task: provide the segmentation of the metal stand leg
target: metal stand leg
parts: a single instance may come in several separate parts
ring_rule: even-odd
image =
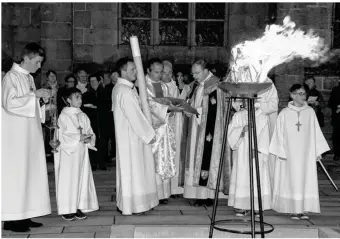
[[[225,146],[227,143],[227,137],[229,121],[230,115],[231,105],[231,99],[230,97],[228,107],[227,109],[225,122],[224,131],[222,143],[221,155],[219,165],[218,175],[217,178],[215,194],[213,209],[212,217],[210,227],[209,238],[212,238],[213,234],[214,224],[215,222],[216,212],[218,201],[219,188],[221,179],[222,171],[223,167],[225,150]]]
[[[227,232],[242,234],[251,234],[252,238],[255,238],[255,234],[261,234],[261,238],[264,238],[264,234],[272,232],[274,229],[273,225],[264,222],[263,219],[262,201],[261,194],[261,185],[259,167],[258,150],[257,137],[255,115],[255,110],[254,105],[255,97],[234,97],[237,98],[243,98],[247,99],[248,107],[248,126],[249,148],[249,157],[250,189],[250,198],[251,216],[251,220],[229,219],[216,221],[216,214],[218,203],[218,196],[224,160],[225,149],[227,142],[227,136],[231,106],[231,97],[230,99],[226,115],[221,154],[217,179],[215,195],[212,215],[209,234],[209,238],[212,238],[214,229]],[[228,229],[217,226],[223,224],[228,224],[235,221],[240,222],[251,222],[251,231],[245,230]],[[254,164],[255,162],[256,178],[257,184],[258,204],[260,217],[260,221],[255,221],[254,200],[255,202],[254,187],[254,174],[253,170]],[[255,223],[260,223],[260,227],[261,231],[256,231]],[[269,229],[264,230],[264,225],[268,226]]]
[[[253,129],[253,133],[255,156],[256,179],[257,183],[258,205],[259,207],[260,222],[261,238],[264,238],[264,227],[263,214],[262,203],[261,184],[259,167],[258,148],[257,140],[256,123],[255,114],[254,99],[250,99],[251,103],[249,107],[250,110],[249,111],[251,115],[253,125],[254,125]]]
[[[254,203],[254,193],[253,174],[253,129],[254,127],[251,115],[252,107],[251,108],[252,103],[253,103],[251,99],[247,99],[248,109],[248,128],[249,148],[249,165],[250,185],[250,197],[251,217],[251,232],[252,238],[255,238],[255,222]]]

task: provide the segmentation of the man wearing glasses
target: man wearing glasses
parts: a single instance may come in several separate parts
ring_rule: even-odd
[[[207,69],[207,63],[203,60],[198,60],[192,66],[192,74],[195,80],[199,85],[195,90],[189,102],[191,106],[197,109],[199,116],[191,115],[188,128],[189,130],[187,140],[187,150],[185,164],[184,198],[195,199],[194,206],[212,206],[216,186],[216,182],[220,156],[221,152],[221,145],[223,134],[223,129],[224,109],[227,107],[224,101],[224,94],[217,86],[220,80]],[[220,190],[227,194],[229,187],[229,179],[225,179],[230,176],[230,151],[228,148],[225,155],[228,159],[224,162],[223,177]],[[220,196],[224,196],[222,193]]]

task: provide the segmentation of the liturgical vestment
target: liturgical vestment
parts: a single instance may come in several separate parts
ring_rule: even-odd
[[[238,209],[250,210],[250,186],[249,163],[249,137],[248,132],[242,133],[245,126],[248,127],[248,110],[242,110],[235,113],[228,129],[228,141],[230,146],[233,150],[233,164],[230,182],[230,188],[229,192],[228,205]],[[266,114],[264,114],[260,108],[255,112],[257,139],[260,179],[261,189],[262,209],[266,210],[271,208],[271,187],[269,173],[268,161],[270,137],[269,132],[269,120]],[[259,210],[258,206],[257,179],[256,174],[255,159],[253,159],[253,169],[254,175],[253,180],[254,190],[255,210]]]
[[[2,208],[1,212],[3,221],[18,220],[46,215],[51,213],[50,198],[49,192],[47,170],[43,138],[41,124],[45,109],[39,105],[39,99],[34,95],[35,86],[33,78],[25,69],[21,68],[18,64],[14,63],[12,68],[5,76],[2,82],[2,118],[1,123],[2,127],[1,138],[1,181],[2,199],[1,204]]]
[[[156,82],[151,79],[148,74],[146,77],[146,84],[148,100],[152,117],[152,124],[156,134],[156,142],[152,146],[153,153],[155,162],[156,172],[156,179],[158,194],[160,200],[169,198],[171,194],[171,188],[170,181],[176,174],[175,160],[176,152],[176,146],[175,131],[169,121],[168,106],[158,103],[153,100],[153,97],[169,97],[169,90],[166,86],[162,81]]]
[[[151,146],[147,144],[155,137],[155,132],[145,117],[141,109],[141,104],[136,89],[131,89],[134,87],[132,83],[124,79],[119,78],[112,92],[112,110],[114,115],[116,138],[116,147],[117,153],[116,164],[116,193],[117,207],[122,211],[123,215],[129,215],[146,211],[158,205],[159,201],[156,186],[154,161]]]
[[[210,72],[206,79],[196,88],[191,101],[191,106],[197,109],[200,116],[192,115],[189,121],[188,129],[187,148],[185,167],[185,174],[184,197],[189,198],[201,199],[214,198],[219,164],[221,154],[222,142],[226,109],[226,100],[222,91],[217,86],[220,80]],[[220,189],[223,193],[227,194],[229,189],[229,176],[231,172],[230,161],[230,148],[227,146],[224,154],[225,158]]]
[[[180,186],[179,185],[179,169],[180,161],[185,159],[180,159],[181,153],[181,141],[183,125],[183,114],[182,112],[178,112],[173,115],[174,116],[169,117],[169,122],[171,126],[174,130],[176,143],[175,162],[175,169],[176,173],[173,178],[172,177],[170,182],[171,188],[171,195],[178,194],[183,194],[184,190],[184,188]],[[169,97],[178,98],[180,98],[180,94],[177,86],[175,81],[173,80],[170,82],[164,84],[166,85]]]
[[[97,150],[93,147],[95,146],[96,136],[93,131],[88,116],[79,109],[81,108],[68,107],[64,107],[58,119],[58,125],[60,128],[57,132],[61,144],[57,151],[54,155],[55,171],[56,195],[57,201],[58,215],[76,213],[78,208],[83,212],[91,212],[99,209],[95,185],[90,164],[88,149],[93,150]],[[84,144],[84,142],[80,142],[80,134],[92,134],[91,141],[90,143]]]
[[[320,209],[317,170],[317,159],[323,153],[329,150],[329,147],[320,128],[315,112],[306,102],[302,107],[296,107],[290,101],[288,107],[283,109],[279,114],[270,146],[270,152],[278,157],[275,163],[275,172],[273,192],[272,209],[278,212],[295,214],[309,212],[319,213]]]

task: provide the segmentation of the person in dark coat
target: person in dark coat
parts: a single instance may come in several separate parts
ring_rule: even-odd
[[[67,94],[67,90],[75,87],[77,82],[76,77],[72,74],[68,75],[67,75],[64,80],[65,82],[65,86],[60,88],[59,89],[57,93],[57,108],[58,114],[59,116],[61,112],[64,107],[68,105],[66,104]]]
[[[109,142],[110,140],[110,149],[109,156],[106,161],[110,161],[112,158],[116,157],[116,143],[115,138],[114,121],[112,109],[112,91],[117,81],[119,76],[118,72],[113,72],[110,77],[111,79],[110,83],[105,86],[105,88],[107,100],[109,110],[107,113],[106,121],[105,122],[106,126],[104,126],[108,129],[106,132],[107,141]]]
[[[106,123],[107,113],[110,109],[109,108],[109,103],[107,99],[107,95],[105,89],[102,84],[102,77],[100,73],[95,73],[89,76],[90,87],[88,91],[83,94],[83,111],[89,118],[91,122],[91,126],[96,136],[96,147],[98,151],[89,151],[91,164],[93,172],[99,168],[99,170],[106,170],[105,161],[107,157],[108,153],[108,143],[106,135],[108,130],[106,127]]]
[[[337,85],[333,88],[331,94],[328,104],[332,111],[332,121],[331,121],[333,128],[332,136],[333,144],[334,157],[333,160],[339,162],[340,160],[340,80],[339,80]]]
[[[324,100],[322,95],[316,88],[315,82],[315,78],[313,76],[309,76],[305,78],[305,86],[307,97],[307,101],[308,105],[314,109],[319,123],[320,127],[324,127],[324,114],[322,113],[322,109],[324,106]],[[311,99],[315,98],[316,97],[315,101]]]

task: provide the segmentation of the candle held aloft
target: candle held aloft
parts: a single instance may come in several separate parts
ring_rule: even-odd
[[[131,37],[130,38],[130,43],[133,56],[134,62],[136,66],[137,74],[137,78],[139,90],[140,100],[141,100],[142,110],[149,123],[152,124],[152,119],[148,101],[147,96],[146,89],[145,76],[143,68],[140,50],[140,49],[137,36],[133,36]]]

